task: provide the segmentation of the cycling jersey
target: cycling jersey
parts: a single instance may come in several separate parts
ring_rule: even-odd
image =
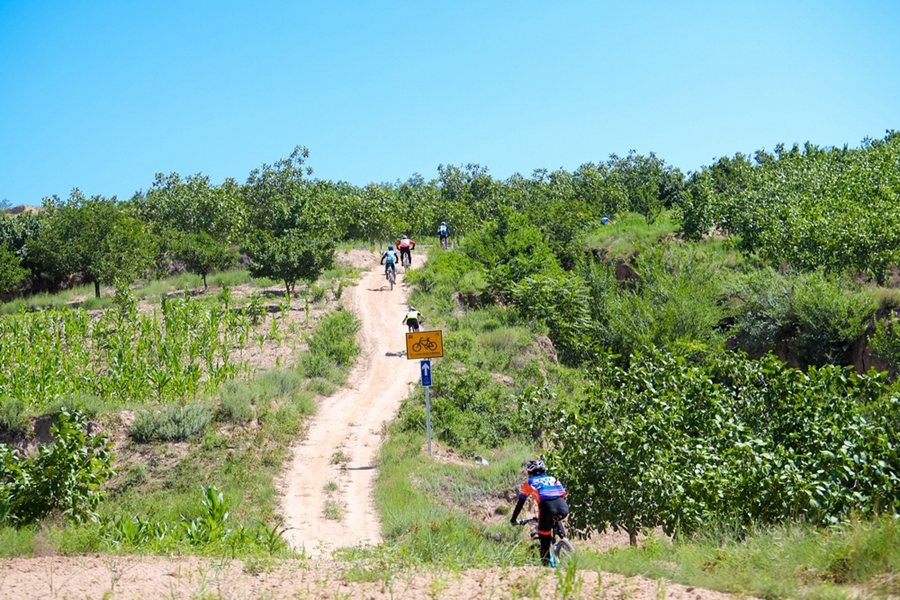
[[[534,498],[538,503],[555,498],[565,498],[567,494],[566,490],[557,478],[547,474],[531,476],[523,485],[519,494],[519,499],[523,500],[530,496]]]

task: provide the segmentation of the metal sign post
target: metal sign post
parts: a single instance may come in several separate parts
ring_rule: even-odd
[[[426,401],[426,415],[427,431],[428,449],[429,455],[432,455],[432,429],[431,418],[430,395],[430,388],[432,384],[431,369],[430,359],[424,359],[420,361],[421,378],[423,387],[425,387]]]
[[[430,397],[430,388],[432,384],[431,358],[443,357],[442,330],[433,330],[424,332],[406,333],[407,359],[421,359],[420,366],[422,384],[425,388],[426,400],[426,416],[428,447],[429,455],[432,455],[432,431]]]

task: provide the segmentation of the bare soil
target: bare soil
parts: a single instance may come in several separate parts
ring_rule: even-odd
[[[305,549],[308,555],[318,555],[340,547],[379,543],[381,527],[372,497],[375,463],[382,436],[419,373],[418,361],[408,360],[405,354],[405,327],[402,322],[407,310],[407,294],[402,274],[398,274],[398,284],[391,290],[380,267],[364,274],[360,284],[345,291],[344,305],[360,318],[363,324],[359,336],[362,353],[349,378],[347,387],[338,393],[321,401],[316,416],[311,420],[307,438],[294,448],[292,462],[281,484],[284,492],[283,506],[288,540],[296,549]],[[367,253],[356,258],[378,265],[378,254]]]

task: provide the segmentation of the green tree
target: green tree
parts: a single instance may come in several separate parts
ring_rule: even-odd
[[[245,205],[242,201],[240,186],[232,179],[227,179],[219,186],[211,185],[208,177],[198,174],[182,179],[176,172],[164,177],[160,172],[145,196],[136,196],[132,201],[141,216],[160,230],[174,230],[192,234],[205,234],[226,245],[239,244],[246,227]]]
[[[0,245],[0,294],[7,294],[19,291],[30,273],[28,269],[22,267],[22,262],[20,257],[16,253],[9,251],[5,245]]]
[[[62,409],[50,431],[55,442],[40,447],[37,456],[27,458],[5,444],[0,445],[0,516],[18,526],[28,525],[39,521],[57,511],[70,520],[82,521],[96,516],[96,510],[103,496],[102,485],[114,474],[112,445],[103,434],[95,435],[87,432],[87,419],[80,413]]]
[[[47,273],[60,277],[81,274],[95,285],[95,296],[100,297],[100,284],[110,284],[117,280],[132,281],[152,266],[156,253],[156,238],[152,236],[143,222],[125,212],[115,200],[96,196],[87,198],[76,188],[65,203],[55,196],[44,200],[44,206],[47,212],[46,222],[30,248]]]
[[[226,270],[233,267],[237,262],[237,252],[231,249],[225,244],[217,240],[206,232],[194,233],[170,232],[171,239],[168,243],[174,258],[179,261],[183,262],[189,271],[202,277],[204,288],[208,288],[207,281],[207,274],[217,271]]]
[[[249,268],[253,275],[259,277],[269,277],[284,282],[286,295],[289,298],[297,281],[314,282],[323,272],[334,264],[334,244],[332,240],[307,236],[303,231],[292,229],[284,232],[279,236],[259,234],[246,249],[251,261]]]

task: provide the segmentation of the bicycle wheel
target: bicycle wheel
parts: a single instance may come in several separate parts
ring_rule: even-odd
[[[395,282],[395,275],[393,271],[390,271],[389,274],[390,289],[393,290]]]
[[[567,558],[575,553],[575,549],[572,543],[568,539],[564,538],[559,540],[556,544],[554,549],[557,556],[561,559]]]

